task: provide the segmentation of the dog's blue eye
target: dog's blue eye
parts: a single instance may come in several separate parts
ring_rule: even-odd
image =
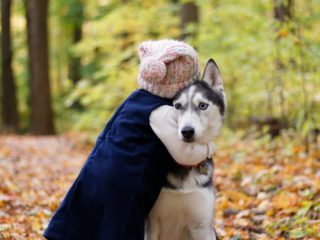
[[[199,104],[199,108],[202,110],[206,110],[208,108],[208,104],[203,102],[200,102]]]
[[[182,109],[182,105],[179,103],[177,103],[174,105],[175,109],[180,110]]]

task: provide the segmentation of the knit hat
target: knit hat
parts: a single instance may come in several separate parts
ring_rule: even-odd
[[[138,84],[144,89],[156,95],[167,98],[173,98],[178,92],[178,91],[185,87],[198,78],[200,74],[200,67],[196,51],[190,46],[184,42],[173,40],[160,40],[158,41],[145,41],[140,45],[138,50],[141,63],[139,69]]]

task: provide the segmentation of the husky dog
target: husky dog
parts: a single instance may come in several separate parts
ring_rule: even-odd
[[[183,166],[176,164],[169,172],[167,176],[166,181],[154,206],[149,215],[147,222],[145,239],[150,240],[213,240],[217,239],[213,226],[213,222],[215,193],[212,181],[213,169],[213,162],[211,158],[206,158],[203,162],[196,166]],[[211,141],[218,134],[221,127],[226,106],[223,86],[218,67],[214,61],[210,59],[205,68],[202,80],[198,80],[178,93],[174,100],[174,106],[178,114],[178,134],[182,141],[189,142],[197,142],[205,144]]]

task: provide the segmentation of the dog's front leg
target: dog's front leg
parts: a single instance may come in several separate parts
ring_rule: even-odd
[[[217,238],[214,229],[211,228],[213,227],[207,227],[205,228],[195,228],[191,229],[191,233],[192,237],[193,240],[217,240]]]
[[[147,221],[147,225],[146,229],[145,240],[159,240],[160,238],[160,223],[154,219],[152,219],[149,217]]]

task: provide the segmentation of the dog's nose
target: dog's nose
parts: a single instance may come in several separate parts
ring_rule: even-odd
[[[195,132],[193,127],[187,126],[183,128],[182,128],[181,132],[183,137],[186,139],[190,139],[194,136],[194,132]]]

